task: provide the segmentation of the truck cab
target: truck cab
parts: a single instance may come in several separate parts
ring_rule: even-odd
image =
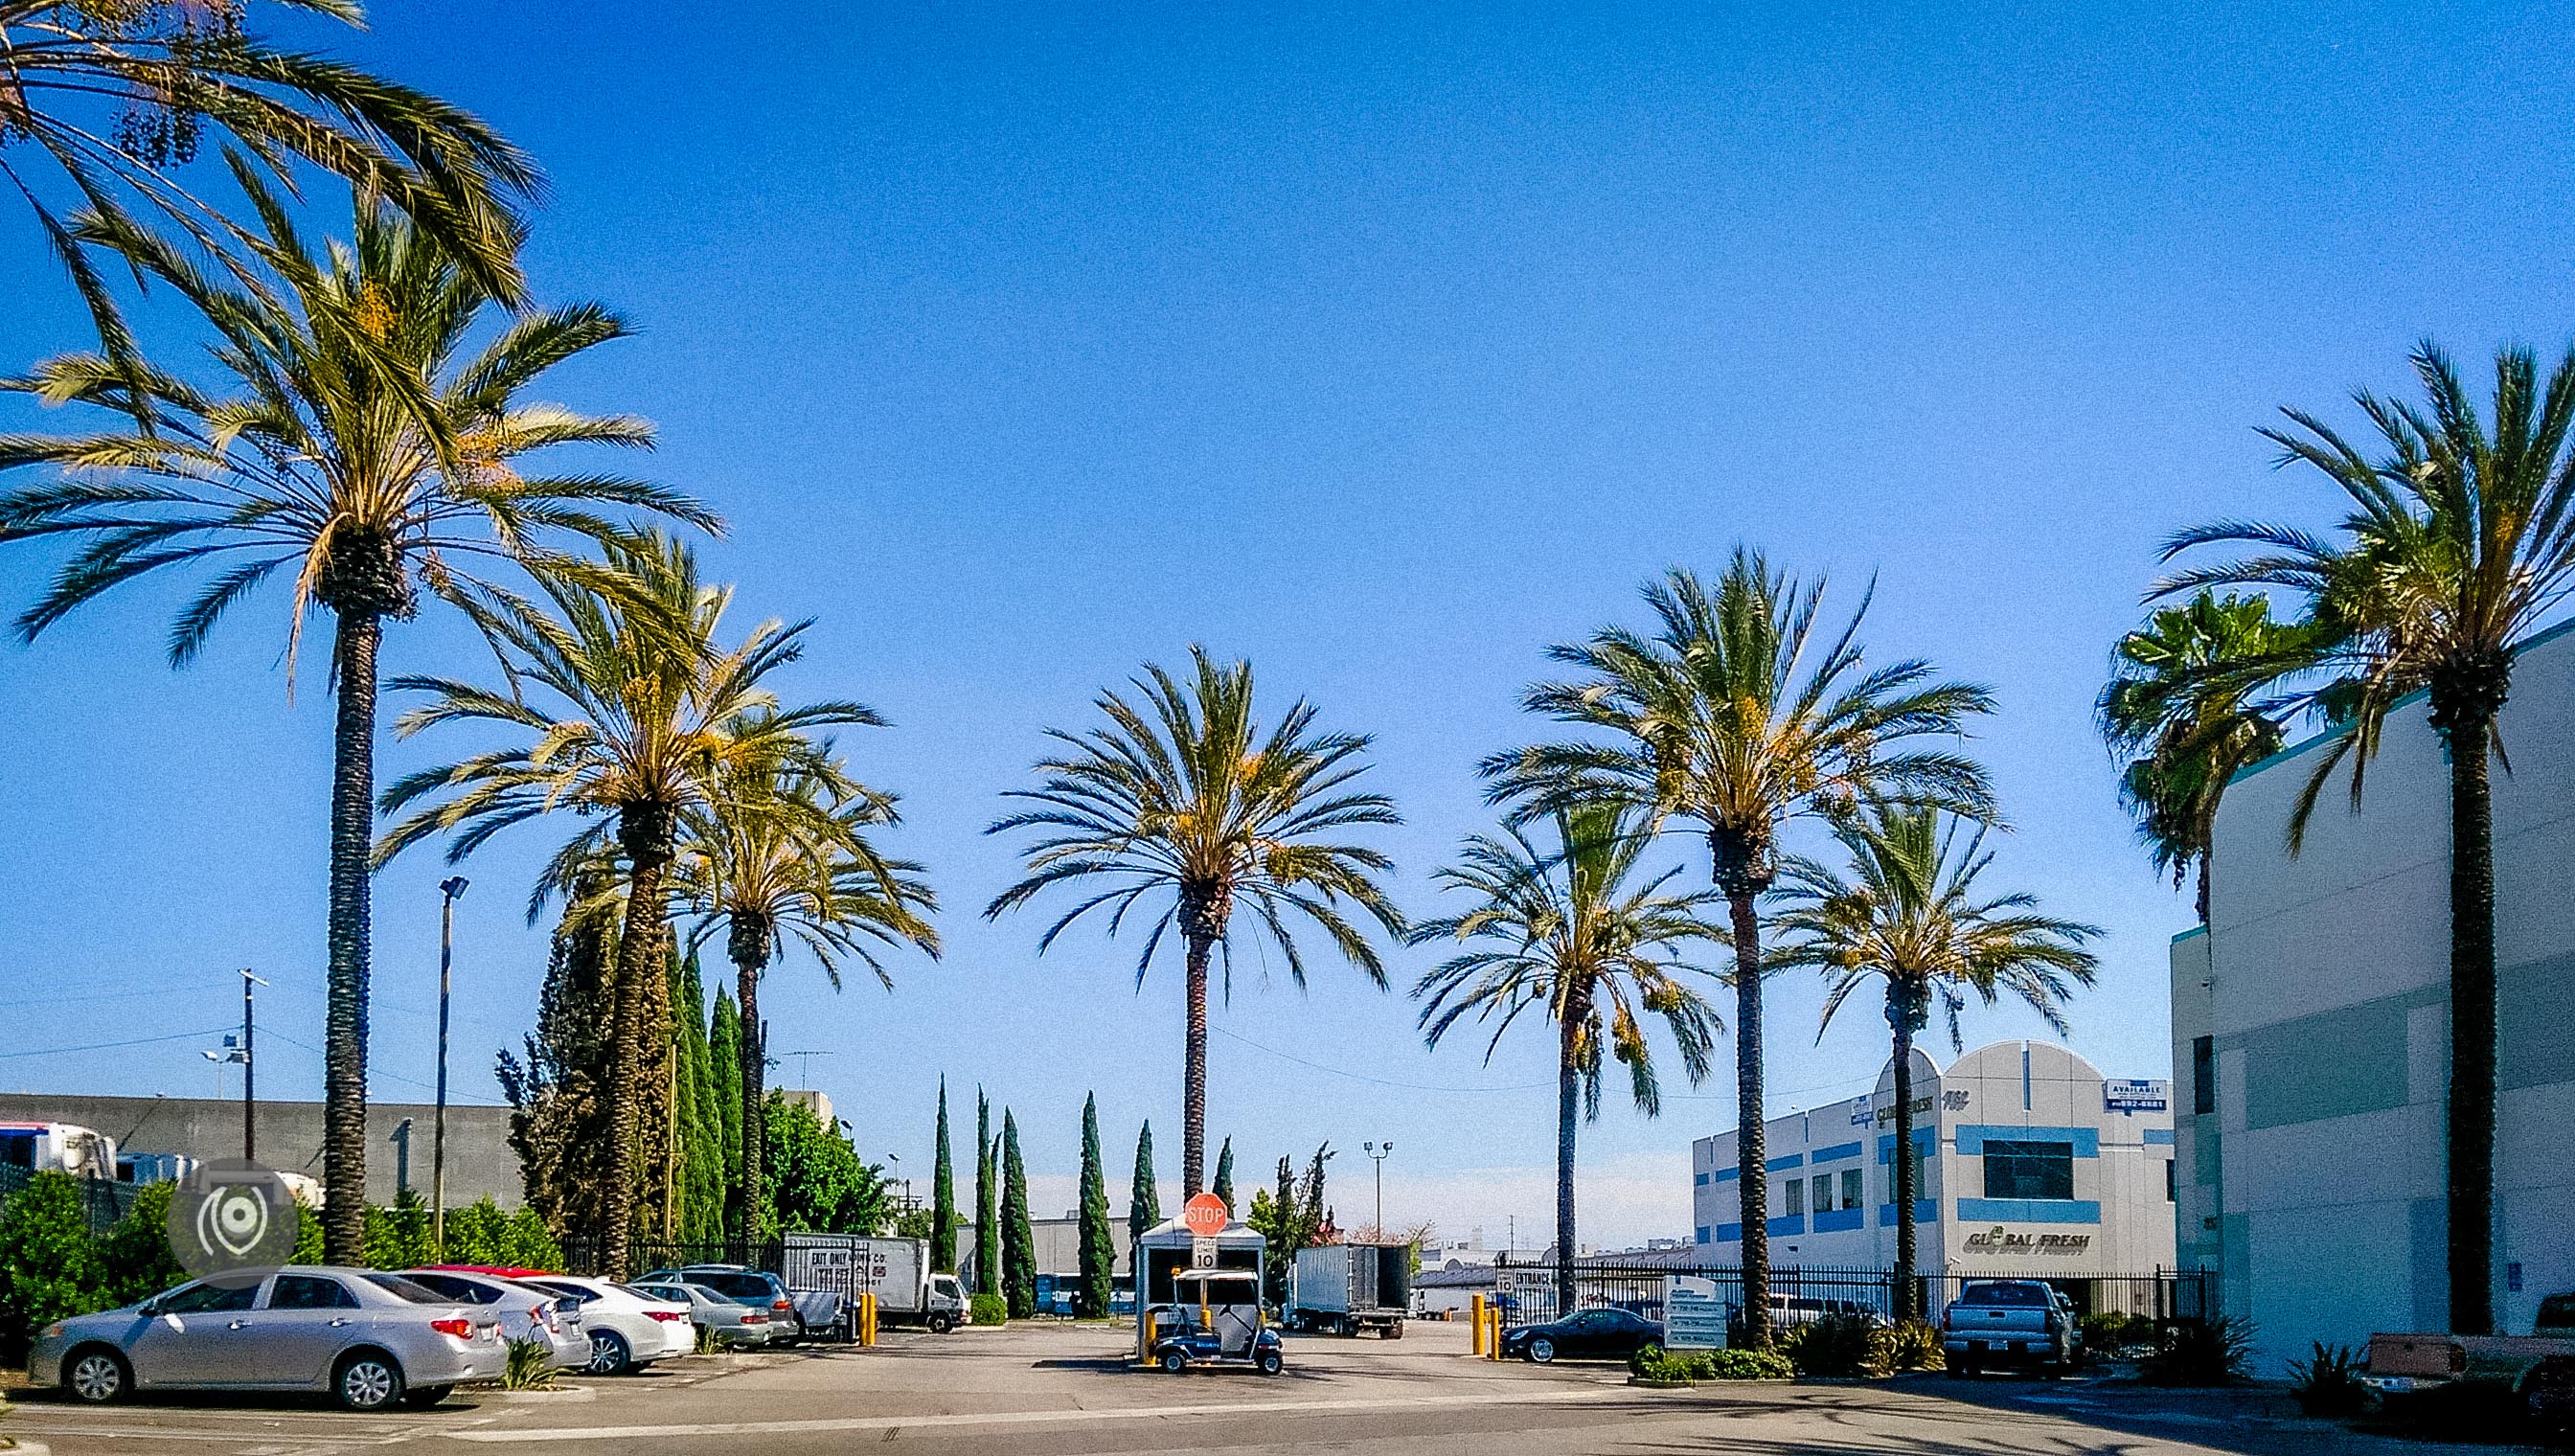
[[[2373,1333],[2360,1378],[2383,1396],[2409,1397],[2451,1387],[2480,1388],[2536,1407],[2575,1371],[2575,1290],[2543,1298],[2530,1335],[2458,1335],[2443,1333]]]

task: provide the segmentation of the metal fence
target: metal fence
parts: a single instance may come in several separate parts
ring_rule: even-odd
[[[143,1185],[100,1178],[73,1178],[73,1183],[92,1233],[104,1233],[116,1225],[130,1209]],[[32,1170],[11,1164],[0,1164],[0,1202],[13,1197],[31,1182],[36,1175]]]
[[[2197,1320],[2218,1308],[2213,1270],[2167,1270],[2138,1274],[2046,1275],[2029,1270],[1944,1272],[1916,1276],[1920,1307],[1934,1320],[1966,1284],[1994,1279],[2039,1279],[2063,1292],[2079,1314],[2115,1312],[2162,1322]],[[1740,1266],[1656,1257],[1591,1256],[1573,1260],[1572,1307],[1614,1306],[1660,1320],[1669,1279],[1678,1275],[1714,1284],[1716,1298],[1731,1312],[1742,1308],[1742,1278]],[[1768,1289],[1779,1318],[1802,1323],[1830,1313],[1866,1313],[1889,1318],[1894,1308],[1894,1275],[1885,1267],[1773,1266]],[[1506,1321],[1518,1323],[1557,1317],[1557,1271],[1552,1261],[1504,1255],[1495,1261],[1495,1295]]]
[[[850,1242],[834,1235],[802,1235],[753,1241],[691,1242],[638,1240],[630,1245],[630,1273],[637,1277],[657,1271],[716,1264],[735,1265],[777,1276],[794,1290],[827,1292],[840,1295],[845,1303],[854,1303],[860,1294],[880,1290],[865,1262],[831,1255]],[[564,1244],[568,1272],[597,1277],[604,1266],[596,1240],[574,1239]]]

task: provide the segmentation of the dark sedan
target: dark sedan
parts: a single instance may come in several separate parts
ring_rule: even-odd
[[[1558,1358],[1628,1359],[1640,1349],[1663,1346],[1664,1326],[1622,1308],[1597,1307],[1584,1309],[1556,1321],[1510,1327],[1502,1333],[1501,1354],[1543,1364]]]

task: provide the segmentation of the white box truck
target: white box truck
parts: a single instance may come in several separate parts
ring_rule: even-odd
[[[853,1306],[860,1294],[876,1294],[881,1324],[918,1324],[942,1334],[967,1320],[967,1303],[957,1276],[931,1271],[927,1240],[823,1234],[789,1234],[784,1239],[781,1277],[791,1290],[827,1290],[842,1293]]]
[[[1332,1332],[1351,1336],[1363,1329],[1373,1329],[1384,1339],[1400,1338],[1409,1302],[1411,1247],[1405,1244],[1341,1243],[1298,1249],[1285,1319],[1291,1330]]]

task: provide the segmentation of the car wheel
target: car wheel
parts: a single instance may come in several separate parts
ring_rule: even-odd
[[[390,1357],[374,1352],[363,1352],[343,1360],[334,1379],[333,1388],[335,1396],[342,1407],[355,1412],[374,1412],[398,1404],[403,1398],[404,1382],[399,1368]]]
[[[1397,1319],[1383,1329],[1383,1338],[1392,1339],[1400,1339],[1403,1335],[1403,1322]]]
[[[453,1387],[446,1385],[413,1388],[405,1397],[403,1403],[407,1406],[415,1408],[425,1408],[437,1405],[445,1400],[452,1392]]]
[[[930,1315],[927,1326],[933,1334],[946,1334],[954,1328],[954,1317],[948,1312],[942,1311]]]
[[[632,1366],[631,1351],[626,1341],[614,1331],[604,1329],[591,1332],[591,1357],[587,1368],[593,1375],[612,1376],[626,1373]]]
[[[1284,1366],[1282,1354],[1276,1350],[1263,1352],[1258,1358],[1258,1366],[1263,1374],[1275,1376],[1281,1373]]]
[[[1543,1336],[1531,1338],[1525,1347],[1525,1358],[1531,1363],[1543,1364],[1551,1362],[1555,1356],[1556,1350],[1551,1339]]]
[[[1161,1368],[1168,1373],[1177,1374],[1185,1373],[1188,1363],[1188,1356],[1177,1350],[1165,1352],[1160,1360]]]
[[[77,1352],[65,1362],[63,1384],[78,1399],[89,1404],[107,1404],[123,1399],[132,1392],[131,1370],[121,1355],[105,1348],[91,1348]]]

